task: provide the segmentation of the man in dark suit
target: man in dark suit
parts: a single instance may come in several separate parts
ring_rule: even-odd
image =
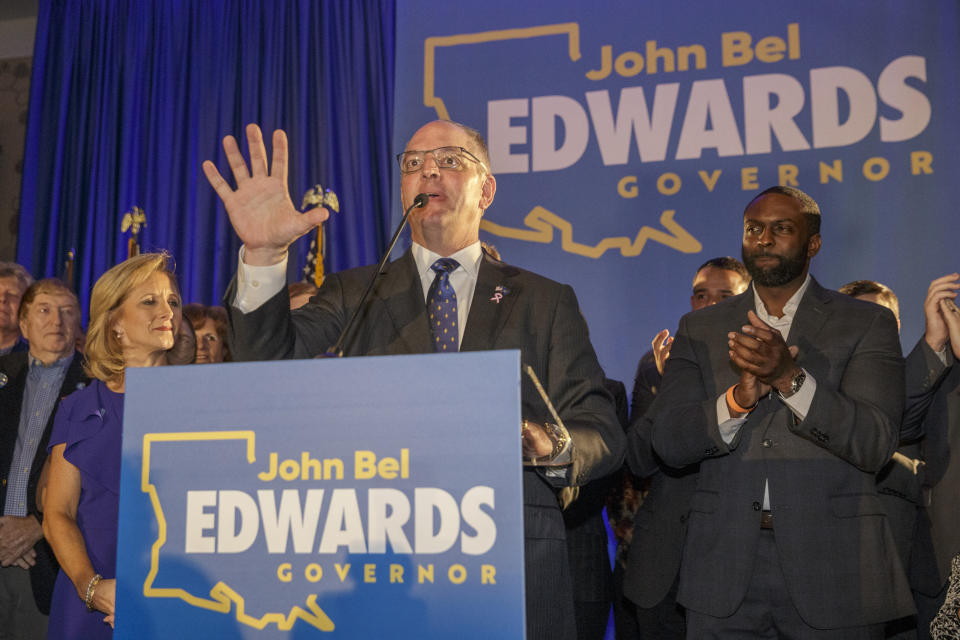
[[[922,433],[918,425],[913,426],[908,429],[901,428],[898,448],[891,460],[877,473],[877,487],[879,496],[885,508],[903,568],[909,578],[913,570],[912,558],[917,524],[917,516],[921,503],[921,491],[918,469],[921,465],[920,440]],[[879,282],[868,280],[857,280],[841,286],[838,291],[852,297],[882,305],[893,312],[900,329],[899,301],[895,293],[888,287]],[[887,639],[911,640],[917,637],[916,628],[916,615],[887,623]]]
[[[74,346],[79,308],[75,295],[59,280],[48,279],[36,282],[25,291],[19,311],[19,322],[23,335],[29,343],[29,351],[13,353],[0,358],[0,514],[0,609],[0,627],[17,638],[45,637],[47,615],[58,565],[42,533],[38,506],[37,485],[46,456],[46,448],[59,400],[78,388],[85,380],[79,354],[75,353]]]
[[[920,474],[923,496],[911,575],[918,611],[918,635],[921,639],[930,637],[929,626],[945,599],[951,568],[951,559],[960,552],[960,457],[955,452],[960,451],[960,367],[956,364],[960,355],[960,313],[953,302],[960,287],[960,275],[954,273],[937,278],[930,284],[924,306],[926,326],[924,335],[906,359],[906,404],[903,427],[920,429],[924,434],[920,449],[924,462]]]
[[[678,468],[700,462],[698,483],[691,504],[677,600],[687,609],[688,638],[730,637],[883,638],[884,622],[914,613],[910,593],[877,492],[874,474],[889,460],[897,444],[902,407],[903,364],[895,319],[888,309],[824,289],[808,274],[810,261],[821,247],[819,206],[806,194],[790,187],[772,187],[752,200],[743,214],[743,260],[754,281],[746,293],[682,318],[671,352],[653,419],[653,445],[664,462]]]
[[[18,314],[21,298],[28,287],[33,283],[33,279],[27,271],[19,264],[0,261],[0,355],[27,350],[27,346],[20,333]]]
[[[633,619],[621,625],[635,627],[639,638],[683,638],[685,634],[684,614],[676,602],[678,578],[690,499],[696,485],[697,464],[678,470],[664,464],[652,451],[651,438],[652,415],[649,411],[656,397],[672,342],[668,330],[662,330],[652,341],[652,350],[640,360],[633,392],[633,410],[627,448],[627,460],[634,475],[649,481],[648,491],[635,516],[632,540],[627,555],[622,592],[630,604],[624,605]],[[691,310],[699,310],[741,293],[747,288],[750,278],[742,263],[731,257],[718,257],[707,261],[697,269],[692,283]]]
[[[622,459],[624,435],[571,288],[489,258],[481,251],[478,233],[481,218],[497,191],[483,139],[476,131],[450,121],[435,121],[417,130],[400,157],[402,206],[409,207],[420,193],[428,200],[409,217],[413,247],[385,269],[343,348],[347,355],[405,354],[463,350],[520,349],[522,361],[533,366],[569,432],[552,425],[541,400],[526,378],[522,389],[522,446],[525,457],[542,463],[524,470],[527,625],[529,638],[574,638],[571,588],[558,493],[563,487],[578,486],[617,470]],[[328,276],[319,292],[307,305],[291,313],[284,284],[288,244],[326,218],[326,210],[316,209],[301,215],[292,205],[286,187],[286,136],[280,131],[274,133],[272,169],[268,172],[265,149],[258,126],[246,128],[250,150],[250,171],[231,135],[223,143],[238,189],[232,190],[210,161],[203,164],[205,173],[225,205],[233,225],[244,244],[236,282],[227,293],[235,357],[241,360],[316,356],[331,347],[356,307],[376,267],[354,269]]]

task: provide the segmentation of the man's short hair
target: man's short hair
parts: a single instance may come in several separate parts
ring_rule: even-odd
[[[899,303],[898,298],[894,292],[884,284],[870,280],[857,280],[846,284],[839,288],[839,291],[844,294],[855,298],[864,295],[869,295],[874,294],[894,313],[895,317],[899,319]]]
[[[807,225],[807,229],[810,236],[820,233],[821,212],[818,203],[811,197],[801,190],[790,186],[776,185],[763,191],[750,201],[745,209],[744,213],[756,200],[765,195],[772,194],[777,194],[786,196],[795,199],[800,205],[800,213],[804,214]]]
[[[738,260],[729,256],[723,256],[710,259],[704,263],[696,270],[695,275],[704,269],[710,267],[722,269],[735,272],[746,282],[750,282],[751,278],[745,266]]]
[[[34,279],[24,267],[16,263],[12,262],[0,261],[0,278],[16,278],[20,283],[21,287],[24,291],[34,283]]]
[[[490,166],[489,153],[486,141],[479,131],[462,123],[450,120],[440,120],[449,123],[462,129],[468,136],[476,148],[469,150],[482,160],[487,171],[492,171]]]
[[[76,295],[68,285],[62,281],[56,278],[45,278],[31,284],[26,290],[22,296],[18,312],[18,317],[21,322],[26,318],[29,306],[33,303],[37,296],[42,294],[53,295],[65,295],[71,297],[79,312],[79,302]]]

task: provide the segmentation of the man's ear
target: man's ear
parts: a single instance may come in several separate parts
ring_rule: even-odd
[[[807,258],[813,258],[819,251],[821,247],[822,240],[821,235],[818,233],[812,236],[808,239],[807,254]]]
[[[492,174],[488,174],[482,186],[482,190],[480,203],[480,207],[483,211],[490,207],[494,199],[496,188],[496,182],[495,178]]]

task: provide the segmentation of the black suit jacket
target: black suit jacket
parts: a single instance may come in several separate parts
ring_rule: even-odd
[[[635,516],[633,534],[624,577],[623,594],[641,608],[653,608],[665,599],[676,580],[680,569],[691,499],[696,487],[699,465],[695,464],[679,469],[664,464],[652,449],[653,417],[660,403],[654,401],[645,413],[633,416],[628,434],[627,455],[629,465],[635,475],[650,479],[648,491]]]
[[[0,373],[6,376],[7,380],[0,390],[0,475],[2,486],[0,493],[0,514],[5,507],[8,479],[18,433],[23,400],[29,368],[28,351],[22,351],[0,357]],[[42,613],[48,613],[55,579],[59,566],[51,549],[45,539],[41,539],[34,547],[37,554],[36,565],[30,569],[31,582],[37,607]],[[46,424],[31,467],[27,491],[27,512],[41,521],[41,515],[37,507],[36,498],[37,484],[47,455],[46,451],[59,401],[58,401]],[[59,396],[61,400],[88,381],[82,369],[82,355],[75,352],[60,389]]]
[[[960,384],[960,369],[947,345],[948,365],[944,365],[922,338],[906,359],[906,405],[904,419],[904,430],[922,430],[925,436],[921,443],[923,465],[920,476],[923,493],[922,502],[925,508],[920,512],[911,579],[914,589],[931,596],[939,594],[950,576],[951,560],[960,550],[960,453]]]
[[[623,458],[624,434],[617,417],[572,288],[500,262],[484,255],[460,351],[520,349],[522,362],[532,366],[569,431],[573,442],[573,461],[565,478],[548,478],[541,469],[524,468],[524,516],[528,638],[572,638],[575,631],[572,614],[572,595],[558,491],[565,486],[579,486],[618,470]],[[248,315],[232,307],[236,285],[229,287],[225,300],[231,324],[231,349],[236,360],[253,360],[313,357],[331,348],[359,301],[376,267],[368,266],[329,275],[317,295],[305,306],[291,313],[286,288]],[[402,257],[386,266],[343,348],[347,356],[433,353],[423,291],[412,254],[409,250]],[[540,423],[551,419],[532,384],[524,376],[522,391],[522,416]],[[497,287],[504,293],[499,302],[492,300]]]
[[[895,320],[890,310],[824,289],[813,280],[801,301],[786,342],[799,348],[797,361],[818,383],[806,419],[800,421],[774,393],[761,399],[730,445],[724,442],[717,426],[716,399],[740,379],[728,356],[727,332],[740,330],[754,306],[754,289],[683,317],[668,359],[653,427],[653,447],[666,463],[678,468],[700,462],[699,481],[691,502],[681,572],[678,601],[686,607],[718,618],[732,614],[739,607],[747,590],[759,540],[764,481],[769,482],[775,536],[784,578],[798,612],[808,625],[826,629],[873,624],[913,614],[912,598],[876,488],[875,473],[889,460],[897,444],[902,409],[903,363]]]

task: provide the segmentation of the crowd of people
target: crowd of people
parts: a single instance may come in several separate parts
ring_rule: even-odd
[[[819,204],[793,187],[775,186],[757,195],[730,224],[742,225],[741,261],[727,256],[706,261],[693,275],[691,306],[675,333],[660,331],[640,359],[630,402],[622,383],[605,378],[572,288],[500,261],[480,245],[479,222],[497,193],[485,142],[475,129],[437,120],[418,129],[398,158],[402,205],[410,214],[411,249],[390,264],[329,274],[321,287],[285,284],[288,245],[327,218],[322,207],[301,214],[290,200],[286,182],[287,140],[282,130],[274,133],[269,157],[259,127],[247,127],[248,158],[231,135],[223,140],[234,186],[208,161],[203,168],[242,242],[237,275],[220,308],[182,303],[168,254],[137,255],[109,269],[92,287],[88,330],[82,331],[78,298],[65,283],[49,277],[35,282],[19,265],[0,263],[0,634],[16,638],[110,638],[115,613],[118,498],[124,383],[126,368],[310,357],[326,352],[356,315],[342,342],[346,356],[514,349],[533,367],[563,424],[557,424],[530,383],[523,381],[520,444],[523,456],[524,542],[527,636],[532,639],[601,639],[613,608],[617,638],[960,638],[960,464],[951,452],[960,446],[960,315],[954,301],[960,288],[960,273],[933,280],[924,305],[926,332],[906,358],[901,354],[897,297],[883,284],[859,279],[834,292],[821,286],[809,270],[821,247]],[[612,572],[607,554],[606,517],[619,544]],[[497,304],[483,304],[498,290]]]

